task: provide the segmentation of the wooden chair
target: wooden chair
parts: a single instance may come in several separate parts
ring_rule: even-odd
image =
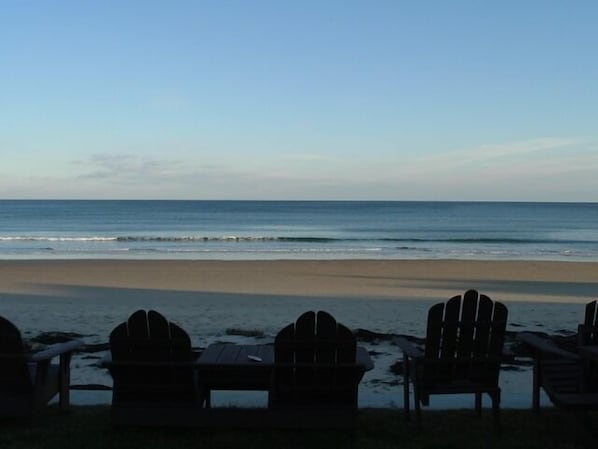
[[[296,322],[287,326],[278,333],[275,340],[275,357],[272,383],[269,393],[269,408],[278,414],[290,417],[290,424],[302,427],[324,427],[331,428],[356,426],[358,399],[358,385],[365,371],[363,366],[356,364],[356,340],[349,329],[335,320],[330,314],[320,311],[316,313],[309,311],[300,316]]]
[[[501,391],[498,382],[508,310],[501,302],[495,302],[474,290],[469,290],[462,296],[455,296],[446,303],[437,304],[430,308],[428,314],[425,350],[421,350],[404,337],[398,337],[393,340],[403,350],[404,403],[406,420],[410,418],[409,381],[413,381],[414,404],[418,426],[421,421],[420,403],[428,406],[430,394],[454,394],[471,393],[475,394],[475,410],[481,415],[482,394],[487,393],[491,398],[495,425],[499,424],[499,410]]]
[[[544,389],[551,402],[558,407],[573,410],[598,410],[598,374],[596,364],[585,360],[576,351],[561,348],[552,341],[531,332],[521,332],[517,336],[530,349],[534,362],[533,368],[532,409],[538,414],[540,409],[540,389]],[[598,345],[598,304],[596,300],[586,304],[584,322],[578,326],[577,343],[579,347],[590,345]]]
[[[73,352],[83,343],[75,340],[50,346],[45,350],[35,353],[28,353],[25,349],[19,330],[7,319],[0,317],[0,417],[33,417],[54,397],[59,393],[59,405],[61,409],[65,409],[69,406],[70,362]],[[58,364],[51,363],[57,356],[59,359]]]
[[[198,418],[197,411],[204,405],[205,397],[198,383],[196,362],[199,354],[192,351],[190,339],[187,333],[177,325],[168,321],[156,311],[137,310],[127,321],[117,326],[110,335],[111,356],[103,361],[102,365],[108,369],[113,378],[112,421],[115,426],[194,426]]]

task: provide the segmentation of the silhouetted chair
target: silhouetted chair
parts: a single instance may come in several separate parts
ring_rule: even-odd
[[[53,345],[42,351],[35,353],[28,353],[25,348],[19,330],[7,319],[0,317],[0,416],[21,417],[33,417],[38,412],[58,393],[60,409],[65,409],[69,406],[70,362],[73,352],[83,343],[76,340]],[[55,357],[59,358],[58,364],[51,363]]]
[[[578,326],[577,341],[577,348],[562,348],[552,341],[531,332],[521,332],[517,336],[530,350],[534,361],[533,374],[532,409],[538,414],[540,407],[540,388],[544,389],[552,403],[559,407],[574,410],[598,410],[598,380],[597,363],[587,359],[577,351],[585,346],[598,346],[598,301],[592,301],[585,306],[585,313],[584,322]]]
[[[585,311],[584,322],[578,326],[578,345],[582,346],[585,345],[598,345],[598,301],[595,300],[586,304]]]
[[[311,311],[303,314],[296,321],[281,330],[275,338],[275,357],[272,383],[269,395],[269,408],[291,416],[297,414],[296,425],[310,427],[355,427],[356,423],[358,400],[358,385],[365,371],[365,366],[356,363],[356,339],[347,327],[339,323],[328,313],[319,310],[317,314]]]
[[[155,311],[138,310],[130,316],[127,321],[117,326],[110,335],[111,357],[103,361],[102,365],[110,370],[113,380],[112,417],[113,424],[119,426],[187,426],[196,424],[197,412],[204,404],[205,397],[198,383],[196,362],[199,354],[193,351],[188,334],[176,324],[167,321],[162,315]]]
[[[404,403],[406,419],[409,419],[410,408],[409,397],[409,381],[413,382],[414,402],[418,426],[421,421],[420,403],[428,406],[430,394],[458,394],[471,393],[475,394],[475,410],[481,415],[482,394],[486,392],[491,398],[495,424],[499,424],[499,418],[501,391],[498,382],[508,311],[502,303],[496,302],[474,290],[469,290],[462,296],[455,296],[446,303],[439,303],[430,308],[428,314],[425,350],[421,350],[404,337],[397,337],[394,341],[403,350]]]

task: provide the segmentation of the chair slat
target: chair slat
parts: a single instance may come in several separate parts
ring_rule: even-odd
[[[297,340],[302,340],[308,342],[313,341],[315,337],[316,325],[316,316],[315,312],[311,311],[305,313],[300,316],[295,325],[295,336]],[[313,346],[306,346],[296,351],[296,357],[295,355],[296,362],[302,363],[313,362],[315,359],[315,351]]]
[[[441,339],[440,358],[443,359],[453,359],[455,356],[455,352],[457,344],[458,328],[459,317],[461,306],[461,296],[455,296],[448,301],[445,307],[444,322],[443,330]]]
[[[495,302],[492,320],[492,325],[488,347],[488,354],[493,355],[501,355],[504,343],[505,334],[506,328],[506,324],[508,313],[506,306],[499,302]]]
[[[482,295],[478,301],[478,310],[476,330],[474,338],[473,353],[473,357],[480,357],[487,353],[490,329],[490,325],[492,317],[493,305],[492,301],[486,296]]]
[[[318,339],[326,339],[333,340],[336,338],[337,330],[337,322],[329,313],[322,311],[317,312],[316,332]],[[330,346],[318,345],[316,348],[315,361],[319,363],[336,363],[336,347]]]
[[[461,322],[458,341],[457,354],[458,357],[470,357],[473,349],[473,341],[475,325],[475,319],[477,311],[477,292],[470,290],[464,294],[462,305]]]
[[[425,356],[428,358],[438,358],[441,344],[442,327],[443,321],[444,308],[445,306],[443,302],[435,305],[429,309],[427,323],[426,339]]]

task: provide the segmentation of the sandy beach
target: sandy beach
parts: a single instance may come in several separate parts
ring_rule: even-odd
[[[475,288],[502,301],[547,302],[583,302],[598,295],[598,263],[588,262],[513,261],[413,260],[266,261],[244,261],[68,260],[36,260],[32,261],[0,261],[0,293],[37,294],[51,295],[73,287],[139,289],[158,289],[164,291],[230,293],[262,295],[341,296],[351,299],[445,299],[468,288]]]
[[[422,337],[425,333],[427,310],[431,305],[473,288],[507,304],[509,310],[508,331],[533,330],[554,334],[574,332],[583,315],[583,304],[598,296],[598,263],[498,261],[377,261],[373,260],[313,261],[226,261],[32,260],[28,261],[0,261],[0,314],[14,322],[27,339],[49,331],[72,332],[80,335],[88,346],[106,345],[110,331],[138,308],[156,309],[188,331],[195,347],[202,348],[214,342],[249,343],[271,341],[279,330],[307,310],[326,310],[352,329],[364,329],[385,334],[405,334]],[[390,366],[400,358],[399,350],[388,341],[362,342],[372,354],[376,368],[366,374],[360,389],[360,404],[364,406],[397,406],[401,401],[396,375],[390,373]],[[112,384],[109,374],[97,366],[103,352],[89,352],[76,356],[72,365],[72,384]],[[531,373],[515,370],[505,371],[501,377],[505,407],[525,407],[529,401]],[[433,402],[432,406],[443,407],[463,406],[464,402],[448,397]],[[263,336],[256,338],[230,334],[229,329],[258,330]],[[109,402],[108,393],[90,401]],[[224,396],[223,402],[238,400],[239,395]],[[83,404],[91,400],[88,393],[79,397]]]

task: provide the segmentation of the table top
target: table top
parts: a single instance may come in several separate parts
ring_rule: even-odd
[[[245,366],[257,365],[262,367],[274,365],[274,353],[272,345],[242,345],[223,343],[210,344],[203,352],[197,363],[201,366],[226,365]]]
[[[272,368],[274,365],[274,347],[272,344],[254,345],[240,345],[225,343],[217,343],[209,346],[204,350],[197,363],[201,367],[216,366],[221,367],[260,368]],[[356,364],[362,365],[365,371],[373,369],[374,365],[367,351],[364,347],[358,346],[356,353]]]

